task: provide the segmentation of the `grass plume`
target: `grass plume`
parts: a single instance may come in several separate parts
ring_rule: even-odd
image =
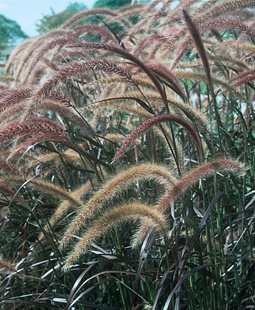
[[[165,219],[163,215],[157,210],[145,205],[138,203],[133,203],[116,207],[115,207],[107,211],[95,220],[82,237],[83,238],[79,241],[66,259],[64,268],[67,269],[71,268],[72,264],[77,261],[80,256],[85,252],[92,241],[100,236],[106,234],[109,229],[122,222],[126,220],[149,219],[151,224],[155,229],[164,234],[167,230],[167,224]]]
[[[1,181],[10,184],[15,184],[19,185],[26,184],[30,184],[34,187],[40,190],[56,196],[62,199],[65,199],[69,201],[75,205],[79,205],[80,201],[71,195],[69,191],[58,185],[52,183],[46,180],[38,179],[32,179],[27,181],[26,178],[18,176],[17,177],[13,176],[7,176],[9,177],[2,178]]]
[[[41,117],[33,117],[30,119],[22,121],[16,120],[10,122],[3,126],[0,130],[0,142],[2,143],[12,139],[16,139],[16,138],[28,135],[32,135],[40,133],[49,134],[53,134],[60,137],[65,137],[65,134],[63,128],[58,125],[57,123],[52,121],[47,118]]]
[[[0,268],[1,272],[5,272],[16,273],[17,271],[17,270],[14,264],[7,260],[0,259]]]
[[[188,122],[184,119],[178,116],[174,115],[159,115],[145,121],[138,127],[131,132],[124,141],[121,147],[115,155],[112,161],[113,162],[117,161],[120,158],[127,148],[129,148],[132,143],[142,134],[147,131],[150,127],[158,123],[169,121],[170,122],[176,122],[180,124],[186,129],[187,129],[198,146],[199,148],[201,145],[199,139],[195,131]]]
[[[105,201],[114,197],[116,194],[121,192],[127,188],[131,184],[139,180],[154,180],[158,182],[163,185],[166,189],[172,187],[176,180],[173,176],[171,172],[165,167],[161,165],[153,164],[142,164],[130,168],[118,174],[107,182],[100,190],[96,192],[92,198],[84,205],[82,206],[81,210],[67,229],[60,243],[60,247],[65,247],[71,239],[72,235],[76,233],[85,222],[92,217],[94,213],[100,209]]]
[[[49,226],[52,227],[56,224],[59,219],[64,215],[72,208],[74,208],[81,207],[82,203],[81,196],[87,193],[92,190],[92,183],[89,181],[74,191],[69,194],[71,198],[72,199],[67,199],[62,201],[56,209],[49,221]],[[43,236],[43,232],[39,235],[39,240],[42,240]],[[48,227],[48,223],[44,228],[45,231],[49,231]],[[76,203],[73,202],[75,201]]]
[[[202,178],[208,177],[216,172],[223,172],[244,173],[247,169],[244,164],[236,160],[226,158],[222,158],[216,160],[210,161],[193,168],[180,178],[176,182],[171,189],[164,194],[160,199],[156,207],[160,212],[165,212],[172,202],[174,202],[179,196],[183,194],[192,186]],[[133,247],[137,246],[143,239],[145,234],[149,227],[147,223],[144,223],[136,234],[133,238]]]

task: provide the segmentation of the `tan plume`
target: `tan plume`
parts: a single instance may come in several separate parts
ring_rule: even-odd
[[[66,269],[70,269],[71,265],[85,252],[92,241],[101,235],[106,234],[109,229],[113,227],[117,224],[126,220],[149,219],[150,223],[154,227],[159,231],[164,234],[167,229],[166,219],[164,217],[160,212],[155,209],[143,204],[137,203],[132,203],[130,204],[124,205],[107,210],[106,212],[95,220],[82,237],[82,239],[78,242],[73,250],[69,255],[66,260],[64,268]]]

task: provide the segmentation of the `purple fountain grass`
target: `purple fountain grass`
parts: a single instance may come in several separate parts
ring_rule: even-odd
[[[238,87],[244,84],[254,80],[255,78],[255,74],[251,75],[253,74],[249,74],[242,78],[240,78],[234,82],[234,86],[237,87]]]
[[[47,75],[48,74],[50,74],[50,69],[55,71],[55,67],[53,70],[53,68],[55,65],[47,59],[43,58],[41,62],[37,64],[35,68],[31,71],[31,73],[27,78],[25,83],[34,89],[38,86]]]
[[[135,16],[137,16],[141,11],[141,9],[143,5],[138,3],[132,3],[132,5],[129,5],[121,7],[117,10],[118,14],[117,16],[107,16],[106,21],[108,25],[112,23],[119,22],[117,23],[121,22],[122,23],[124,27],[123,27],[125,32],[125,36],[128,35],[129,30],[132,28],[133,24],[131,23],[129,18]]]
[[[0,259],[0,270],[4,270],[6,272],[13,273],[17,273],[17,270],[15,264],[14,264],[11,262],[7,260]]]
[[[11,94],[12,90],[8,85],[0,85],[0,100],[6,96],[10,94]]]
[[[247,70],[243,72],[237,74],[230,79],[230,82],[232,82],[242,78],[244,78],[248,75],[252,75],[255,74],[255,69],[250,69],[248,70]]]
[[[68,21],[61,26],[62,29],[73,28],[73,24],[74,26],[79,20],[91,15],[95,16],[102,15],[106,18],[105,22],[108,24],[113,21],[112,20],[108,21],[108,18],[113,18],[117,20],[118,22],[123,24],[124,28],[129,29],[130,27],[130,22],[125,17],[122,10],[111,10],[107,8],[97,8],[93,9],[86,10],[79,12],[68,20]],[[125,8],[130,8],[130,5]]]
[[[202,72],[203,73],[188,70],[176,71],[175,69],[175,75],[179,78],[194,80],[206,80],[206,77],[204,73]],[[213,80],[214,84],[221,86],[221,88],[223,88],[228,91],[230,91],[236,94],[240,99],[245,100],[243,96],[239,93],[237,92],[235,88],[231,86],[232,85],[224,80],[223,80],[213,77]]]
[[[225,17],[220,17],[215,20],[210,20],[201,24],[197,25],[196,24],[197,29],[201,34],[206,32],[207,31],[212,30],[229,29],[227,28],[233,29],[233,27],[237,27],[238,28],[242,31],[244,32],[252,38],[254,38],[255,33],[253,29],[249,26],[243,22],[243,19],[239,17],[239,18],[231,16],[227,17],[223,16]],[[180,59],[183,56],[187,49],[190,45],[192,41],[192,37],[191,39],[190,36],[186,34],[183,38],[178,47],[175,60],[173,63],[172,68],[173,68]]]
[[[104,186],[94,194],[88,202],[82,206],[81,210],[78,214],[74,220],[69,226],[66,231],[61,241],[61,246],[64,247],[70,242],[70,240],[75,233],[79,231],[82,226],[87,221],[91,219],[102,207],[104,202],[113,198],[116,194],[124,191],[129,186],[133,183],[138,181],[147,180],[155,180],[159,184],[163,185],[164,188],[171,188],[174,183],[176,179],[172,174],[166,166],[149,163],[145,164],[129,167],[131,168],[119,173],[114,177],[104,184]]]
[[[230,83],[231,81],[236,87],[241,86],[241,85],[246,83],[255,79],[255,69],[250,69],[236,75],[230,79]]]
[[[229,56],[225,55],[221,55],[217,56],[210,55],[209,58],[216,62],[224,64],[223,63],[225,62],[227,64],[229,62],[237,66],[238,70],[243,70],[241,69],[248,70],[249,70],[249,66],[242,60]]]
[[[230,172],[241,173],[245,172],[247,168],[246,168],[244,164],[236,160],[225,158],[223,158],[204,163],[194,168],[193,168],[188,172],[176,183],[171,191],[165,195],[158,206],[158,209],[164,211],[170,205],[172,201],[176,199],[177,197],[185,192],[194,184],[200,179],[204,177],[207,177],[211,175],[216,172]]]
[[[58,63],[67,63],[74,60],[84,60],[88,58],[88,52],[82,49],[70,49],[66,50],[62,50],[57,54],[54,57],[53,61],[45,60],[44,63],[52,69],[54,68],[51,66],[55,66],[54,70],[57,71],[57,69],[62,65],[55,65]],[[53,62],[54,60],[54,64]]]
[[[63,119],[67,119],[80,128],[80,133],[84,135],[91,135],[91,129],[88,124],[72,106],[70,103],[70,99],[62,97],[53,93],[51,96],[45,98],[42,103],[38,106],[38,110],[41,111],[50,111],[58,113]]]
[[[51,101],[55,101],[59,104],[62,104],[62,106],[69,107],[74,103],[72,97],[68,94],[60,94],[60,93],[56,91],[57,92],[52,91],[50,95],[46,97],[45,96],[45,101],[47,100]]]
[[[57,65],[57,60],[55,63],[55,55],[54,57],[53,55],[54,59],[48,59],[47,57],[43,57],[41,60],[41,64],[40,62],[39,66],[44,66],[43,70],[51,68],[50,69],[53,71],[57,71],[59,67],[58,63]],[[35,74],[36,71],[41,70],[43,69],[39,67],[40,68],[35,67],[37,68],[30,71],[32,72],[29,75],[29,80],[31,77],[31,75]],[[62,59],[63,61],[63,58]]]
[[[24,102],[19,102],[21,103],[18,103],[13,106],[11,106],[0,113],[0,120],[1,126],[3,126],[13,120],[21,119],[20,118],[20,116],[24,114],[26,110],[26,104],[25,106]]]
[[[230,12],[233,13],[233,11],[237,10],[241,8],[251,7],[254,6],[255,2],[254,0],[229,0],[222,3],[222,2],[217,1],[216,4],[210,7],[206,11],[199,15],[198,16],[195,21],[198,23],[202,23],[207,21],[212,20],[217,17],[225,14]]]
[[[62,49],[61,48],[67,44],[71,44],[76,42],[76,40],[73,31],[64,32],[63,36],[57,37],[49,37],[44,44],[37,49],[35,54],[29,59],[29,63],[28,60],[24,61],[22,66],[17,74],[17,79],[22,73],[21,79],[22,81],[26,81],[26,80],[34,69],[38,63],[42,59],[44,58],[46,54],[50,52],[52,53],[56,47],[58,47],[58,51]],[[26,63],[26,70],[23,68]],[[57,52],[55,49],[55,53]]]
[[[169,71],[164,65],[155,63],[151,63],[147,64],[148,67],[149,68],[155,73],[164,79],[170,84],[170,88],[177,94],[185,101],[187,100],[186,96],[181,88],[181,87],[177,79],[174,75],[174,74]]]
[[[106,60],[100,61],[101,60],[79,61],[75,60],[68,64],[64,65],[60,67],[58,71],[56,71],[47,83],[43,84],[42,86],[35,95],[35,97],[39,96],[46,92],[50,88],[48,84],[54,84],[59,81],[64,81],[75,76],[75,75],[82,74],[88,70],[99,71],[103,71],[111,74],[113,73],[122,76],[128,80],[132,79],[130,73],[125,69],[113,63]]]
[[[35,43],[31,47],[36,53],[34,57],[33,56],[31,60],[25,77],[27,78],[31,73],[36,64],[42,57],[46,52],[52,49],[56,46],[63,46],[70,39],[69,43],[77,37],[82,36],[82,32],[97,34],[101,34],[102,36],[107,37],[113,42],[118,45],[118,42],[115,36],[107,29],[97,25],[87,24],[85,25],[81,25],[73,29],[67,30],[58,30],[52,31],[38,38]]]
[[[229,29],[238,28],[242,31],[244,32],[251,37],[254,38],[255,33],[253,29],[248,25],[244,22],[242,18],[235,16],[229,16],[225,17],[226,16],[218,18],[218,19],[206,22],[199,26],[199,29],[201,33],[203,33],[209,30],[213,30],[213,29],[217,30],[222,29]]]
[[[5,69],[5,73],[6,75],[10,73],[10,74],[14,73],[11,71],[15,71],[15,67],[20,61],[22,59],[25,57],[24,55],[29,46],[35,40],[33,39],[27,39],[27,40],[16,46],[16,47],[12,52],[6,64]]]
[[[145,29],[146,33],[147,33],[151,32],[154,27],[155,29],[155,24],[156,26],[159,19],[160,23],[160,24],[166,20],[169,14],[169,11],[171,12],[170,15],[173,17],[171,18],[176,18],[176,16],[174,16],[177,10],[177,14],[178,14],[178,10],[174,9],[176,10],[172,10],[170,6],[172,1],[173,0],[165,0],[167,1],[163,1],[161,8],[157,10],[154,9],[155,14],[150,18],[146,19],[147,21],[147,23]],[[183,2],[182,1],[181,6],[183,6]]]
[[[155,207],[158,210],[162,212],[166,212],[168,208],[179,196],[183,194],[192,186],[202,178],[207,177],[217,172],[225,172],[244,173],[247,169],[244,164],[236,160],[231,159],[227,158],[222,158],[199,165],[193,168],[180,178],[174,185],[171,190],[165,193],[160,199],[158,203]],[[137,246],[143,239],[149,227],[148,223],[143,223],[138,231],[133,238],[133,246]]]
[[[199,55],[202,61],[205,71],[207,79],[208,84],[210,88],[211,94],[214,99],[214,92],[209,63],[208,59],[202,40],[199,32],[195,24],[192,20],[188,13],[184,10],[183,11],[184,18],[191,36],[197,49]]]
[[[44,192],[59,198],[60,199],[68,200],[70,202],[76,206],[80,206],[80,200],[76,197],[71,195],[71,193],[63,187],[57,184],[55,184],[47,180],[41,179],[31,179],[27,180],[26,177],[22,176],[10,175],[4,177],[0,179],[0,182],[4,182],[8,184],[21,186],[20,185],[22,184],[27,186],[28,185],[32,186],[37,189]]]
[[[199,55],[202,61],[208,85],[211,95],[214,107],[214,110],[217,122],[218,134],[220,138],[220,127],[222,128],[224,127],[217,107],[216,97],[215,95],[213,81],[212,79],[210,67],[207,55],[204,45],[199,32],[197,28],[195,23],[192,20],[188,13],[184,10],[183,11],[184,19],[191,36],[193,40]]]
[[[145,24],[148,22],[148,17],[152,17],[147,15],[148,13],[151,14],[151,12],[155,12],[155,6],[161,2],[158,0],[154,0],[156,1],[153,1],[147,5],[144,6],[144,10],[143,8],[140,13],[142,16],[146,16],[147,18],[144,18],[142,19],[136,24],[131,29],[128,34],[128,38],[130,38],[134,37],[137,31],[145,28]]]
[[[28,135],[33,135],[41,133],[46,135],[51,134],[58,136],[62,138],[66,137],[64,130],[61,126],[54,122],[44,117],[31,117],[30,119],[22,121],[16,120],[10,122],[3,126],[0,130],[0,143],[6,142],[6,141]]]
[[[199,16],[205,12],[206,12],[212,8],[218,1],[219,0],[209,0],[207,1],[202,3],[199,7],[194,9],[194,16]]]
[[[144,62],[127,51],[122,48],[117,47],[112,45],[100,43],[98,43],[84,42],[80,41],[73,44],[70,44],[70,47],[83,48],[93,50],[99,50],[108,51],[121,57],[130,61],[137,66],[142,69],[145,74],[149,77],[155,86],[162,98],[164,102],[166,102],[166,98],[165,93],[162,88],[161,84],[155,75],[147,66]]]
[[[150,34],[145,38],[139,41],[136,45],[134,52],[135,55],[139,55],[145,49],[148,44],[152,47],[153,47],[152,51],[150,51],[149,58],[151,59],[155,58],[155,56],[156,52],[160,49],[165,49],[169,52],[173,52],[174,51],[177,37],[178,37],[179,29],[178,27],[172,27],[169,29],[165,30],[163,34],[161,33],[154,33]]]
[[[40,60],[45,53],[53,48],[53,47],[48,48],[50,49],[45,48],[45,44],[46,46],[52,42],[63,39],[72,38],[74,34],[72,31],[54,30],[53,30],[33,40],[26,50],[23,58],[21,59],[19,67],[15,75],[17,81],[22,73],[22,77],[26,77],[30,74],[29,73],[35,66],[38,61],[38,59]],[[25,66],[27,67],[25,70]]]
[[[34,99],[36,102],[41,100],[42,96],[45,96],[50,89],[60,81],[62,82],[66,80],[70,79],[75,76],[83,73],[89,70],[98,71],[103,71],[110,74],[114,73],[124,77],[129,80],[131,80],[131,76],[130,76],[129,72],[113,63],[105,60],[101,61],[96,61],[90,60],[92,61],[73,61],[69,64],[64,65],[60,67],[58,71],[54,73],[50,79],[46,82],[35,92]]]
[[[248,171],[244,179],[238,177],[236,173],[245,171],[244,165],[236,160],[216,156],[235,156],[249,165],[253,163],[253,146],[255,59],[254,0],[166,0],[140,1],[130,0],[131,5],[116,10],[103,8],[82,11],[74,15],[59,28],[26,42],[14,51],[7,65],[7,75],[0,77],[0,195],[0,221],[3,282],[0,287],[4,289],[3,302],[15,306],[46,306],[52,304],[52,285],[58,283],[56,297],[67,296],[66,300],[54,299],[55,306],[73,308],[92,303],[100,307],[107,305],[116,309],[140,307],[155,309],[173,307],[186,308],[188,303],[191,309],[233,307],[240,303],[248,308],[252,303],[250,284],[246,276],[250,269],[251,245],[249,233],[252,227],[253,212],[252,207],[253,170]],[[129,231],[136,231],[136,223],[138,227],[133,246],[145,240],[140,251],[129,246]],[[12,262],[17,263],[17,277],[8,262]],[[26,285],[18,285],[24,279]],[[1,213],[8,209],[9,214]]]
[[[63,200],[56,209],[55,211],[49,220],[49,225],[46,225],[44,228],[45,231],[50,232],[49,227],[53,227],[61,217],[62,217],[71,209],[77,208],[81,207],[82,203],[82,195],[91,191],[92,191],[93,187],[92,182],[88,181],[77,189],[72,192],[70,192],[70,194],[76,201],[80,203],[81,204],[75,204],[73,203],[69,200]],[[44,235],[42,231],[39,237],[39,240],[43,240]],[[97,185],[97,181],[93,181],[96,183]]]
[[[22,142],[14,146],[11,151],[10,157],[15,157],[18,153],[27,148],[33,146],[36,144],[47,141],[58,142],[67,142],[68,140],[66,136],[53,133],[41,133],[41,132],[36,134]]]
[[[32,92],[31,88],[24,87],[20,87],[15,89],[9,90],[9,92],[4,97],[0,99],[0,113],[1,113],[5,110],[10,108],[10,107],[15,105],[31,97],[32,96]]]
[[[54,166],[60,165],[63,163],[62,158],[65,162],[69,163],[68,162],[74,165],[79,164],[77,165],[81,165],[83,162],[80,155],[75,151],[71,149],[67,149],[65,152],[61,152],[61,154],[55,153],[57,152],[44,153],[38,156],[33,157],[25,167],[29,169],[34,167],[40,164],[40,165],[45,164],[49,165],[50,161]]]
[[[220,50],[221,50],[225,51],[231,49],[229,48],[236,50],[241,52],[239,53],[254,53],[255,49],[255,48],[254,44],[249,43],[245,43],[235,40],[226,40],[228,41],[219,42],[221,43],[210,42],[210,44],[214,45]]]
[[[178,123],[184,127],[191,135],[193,139],[199,148],[201,149],[201,143],[193,127],[183,118],[179,116],[175,115],[157,115],[143,122],[140,126],[136,128],[127,136],[122,145],[115,155],[112,161],[112,163],[118,160],[123,154],[132,144],[138,137],[149,129],[149,128],[162,122],[174,122]]]
[[[19,169],[13,164],[9,162],[7,162],[6,158],[0,157],[0,170],[1,170],[8,174],[9,173],[19,173]],[[5,154],[6,156],[7,158],[7,154]]]
[[[9,88],[11,87],[1,85],[0,88],[0,101],[2,102],[4,98],[10,95],[11,93],[12,95],[13,89],[14,88]]]
[[[118,15],[119,13],[132,14],[134,12],[132,11],[137,12],[137,8],[138,9],[140,10],[138,12],[140,13],[144,6],[145,7],[144,3],[140,3],[134,2],[130,5],[123,6],[119,8],[118,9]],[[130,12],[131,10],[131,13]]]
[[[131,203],[112,208],[106,211],[99,217],[95,220],[82,237],[80,241],[76,245],[67,258],[65,264],[64,268],[69,269],[74,262],[85,252],[92,241],[98,237],[104,235],[110,228],[115,226],[115,225],[128,219],[131,220],[140,220],[145,218],[150,220],[150,222],[156,230],[166,235],[167,229],[167,223],[165,217],[157,210],[146,205],[139,203]]]

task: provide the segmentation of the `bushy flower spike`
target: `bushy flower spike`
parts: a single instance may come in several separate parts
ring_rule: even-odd
[[[166,192],[160,199],[156,207],[160,212],[165,212],[172,202],[182,194],[183,194],[193,185],[200,179],[204,177],[207,177],[211,175],[216,172],[229,172],[242,173],[246,171],[246,168],[244,164],[236,160],[225,158],[215,160],[205,163],[193,168],[174,184],[171,190]],[[143,239],[145,234],[149,228],[148,223],[144,223],[136,234],[133,238],[133,246],[138,245]]]
[[[102,207],[104,202],[108,199],[113,198],[117,193],[121,192],[127,188],[131,184],[139,180],[154,180],[163,185],[167,189],[171,188],[175,182],[175,177],[173,177],[171,172],[165,167],[161,165],[153,164],[144,164],[132,167],[124,171],[119,173],[118,175],[111,179],[98,191],[95,194],[81,209],[79,213],[74,219],[67,229],[62,239],[60,244],[62,247],[66,246],[69,242],[73,234],[75,234],[80,228],[89,219],[93,216],[95,212],[99,211]]]
[[[15,105],[18,104],[26,99],[30,98],[32,95],[32,91],[31,89],[26,87],[21,87],[23,88],[12,89],[8,95],[0,99],[0,113],[1,113],[7,109],[11,108],[10,107]]]
[[[58,125],[57,123],[50,120],[44,117],[32,117],[28,119],[23,121],[15,120],[8,123],[1,128],[0,129],[0,142],[2,143],[12,139],[15,139],[22,136],[29,135],[34,135],[40,133],[49,134],[51,133],[57,136],[61,137],[65,137],[65,134],[63,128]]]
[[[56,83],[60,81],[62,82],[73,77],[78,74],[85,74],[83,73],[89,70],[98,71],[103,71],[107,73],[111,73],[118,74],[128,79],[131,78],[130,74],[125,70],[115,64],[105,60],[103,61],[96,61],[90,60],[92,61],[72,61],[70,64],[64,65],[55,73],[53,75],[50,79],[39,88],[34,97],[35,101],[39,101],[44,94],[44,97],[46,93],[53,88]]]
[[[67,142],[68,140],[66,136],[61,135],[53,133],[39,133],[20,143],[13,145],[15,146],[11,149],[9,158],[11,157],[15,157],[18,153],[25,149],[42,142],[48,141],[57,142]]]
[[[145,219],[149,219],[151,224],[155,229],[164,234],[167,230],[167,225],[166,220],[162,214],[157,210],[146,205],[138,203],[132,203],[128,204],[112,208],[113,209],[108,210],[95,220],[82,237],[80,241],[76,245],[67,258],[65,264],[64,269],[70,269],[71,265],[85,252],[92,241],[97,238],[107,233],[109,229],[124,221],[129,220]]]
[[[20,185],[25,183],[29,185],[30,184],[34,187],[47,192],[50,194],[54,195],[62,199],[65,199],[76,205],[77,205],[81,204],[79,203],[81,202],[71,195],[69,191],[62,187],[56,184],[54,184],[46,180],[38,179],[32,179],[27,182],[26,178],[25,178],[21,176],[9,176],[0,179],[2,183],[15,184]]]
[[[17,271],[16,266],[11,262],[7,260],[0,259],[0,272],[5,272],[16,273]]]
[[[75,205],[70,199],[66,200],[63,200],[59,205],[51,217],[49,221],[49,226],[52,227],[56,224],[56,222],[72,208],[74,208],[81,207],[82,203],[81,196],[87,193],[91,190],[92,190],[92,183],[89,181],[74,191],[70,192],[70,196],[76,201]],[[43,240],[44,235],[42,231],[39,237],[39,240]],[[45,232],[49,232],[49,228],[47,224],[44,228]]]
[[[191,125],[183,118],[175,115],[158,115],[156,116],[151,118],[145,121],[138,127],[133,130],[126,138],[123,143],[121,147],[115,155],[112,161],[113,162],[117,161],[123,154],[126,150],[128,148],[129,148],[136,139],[150,128],[150,127],[162,122],[170,121],[171,122],[176,122],[180,124],[186,129],[187,129],[198,146],[198,147],[202,147],[199,139],[195,131]]]

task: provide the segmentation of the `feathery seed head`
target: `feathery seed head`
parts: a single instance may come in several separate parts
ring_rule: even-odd
[[[14,264],[11,262],[7,260],[0,259],[0,271],[3,272],[12,273],[16,273],[17,271],[17,270]]]
[[[66,260],[64,268],[66,270],[70,269],[72,264],[85,252],[92,241],[98,237],[106,233],[109,229],[117,224],[126,220],[143,219],[149,219],[152,226],[153,226],[160,232],[164,234],[167,230],[167,225],[166,220],[160,212],[155,209],[143,204],[137,203],[131,203],[123,206],[115,207],[107,211],[102,215],[95,220],[82,237],[82,238],[76,245],[73,251],[69,255]]]
[[[199,139],[195,131],[189,123],[183,118],[179,116],[173,115],[158,115],[156,116],[151,118],[145,121],[138,127],[131,132],[124,141],[121,147],[117,152],[114,157],[112,161],[113,162],[117,161],[120,158],[127,148],[129,148],[132,143],[142,134],[147,131],[150,127],[156,124],[167,121],[172,121],[176,122],[180,124],[188,130],[192,137],[199,147],[201,147],[201,144]]]
[[[136,166],[132,167],[120,173],[116,176],[108,181],[100,190],[96,192],[94,196],[82,207],[80,212],[69,226],[64,235],[61,241],[60,246],[65,247],[68,243],[73,235],[79,230],[81,226],[85,224],[102,206],[105,201],[114,197],[117,193],[122,191],[127,188],[130,184],[139,180],[154,180],[158,182],[163,185],[166,189],[170,189],[174,185],[176,180],[168,170],[168,169],[161,165],[153,164],[143,164]]]
[[[160,199],[156,207],[156,208],[162,212],[166,212],[167,209],[172,202],[191,187],[193,185],[201,178],[211,175],[216,172],[232,172],[243,173],[247,169],[244,164],[236,160],[225,158],[221,158],[216,160],[199,165],[193,168],[178,180],[171,189],[164,194]],[[143,223],[136,234],[133,239],[133,245],[135,246],[140,243],[143,239],[148,229],[148,223]]]

